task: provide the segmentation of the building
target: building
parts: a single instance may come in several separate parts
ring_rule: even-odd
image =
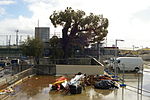
[[[49,56],[50,51],[49,50],[49,44],[50,32],[50,28],[48,27],[35,27],[35,38],[37,38],[41,39],[44,44],[44,49],[43,56]]]
[[[102,55],[103,59],[109,59],[113,57],[115,57],[115,53],[116,51],[116,56],[119,56],[119,52],[120,52],[118,47],[105,47],[101,48],[101,52],[100,50],[101,54],[101,57]]]
[[[49,42],[50,32],[50,28],[48,27],[35,27],[35,38],[39,38],[44,42]]]
[[[92,44],[90,48],[86,48],[84,51],[84,54],[91,56],[102,61],[103,60],[108,59],[114,57],[116,56],[114,55],[119,56],[119,48],[117,47],[105,47],[104,48],[103,43],[94,43],[96,44]]]

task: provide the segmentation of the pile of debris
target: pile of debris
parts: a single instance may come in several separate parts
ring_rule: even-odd
[[[62,91],[66,93],[64,94],[69,94],[67,93],[74,94],[81,94],[82,92],[82,90],[85,90],[86,85],[87,86],[92,86],[97,89],[118,89],[118,86],[117,86],[115,81],[110,77],[106,75],[87,75],[80,72],[79,73],[74,76],[74,77],[69,80],[69,79],[63,76],[55,80],[55,82],[49,85],[50,89],[50,91],[54,90],[58,91]]]
[[[49,85],[50,89],[51,90],[55,90],[59,91],[62,90],[66,93],[75,94],[80,94],[82,91],[82,86],[83,88],[82,84],[83,80],[85,76],[85,75],[79,72],[80,73],[76,74],[69,82],[67,78],[63,76],[55,80],[57,81],[55,82],[54,83]]]
[[[8,88],[0,90],[0,95],[9,94],[11,94],[15,91],[10,87],[8,87]]]

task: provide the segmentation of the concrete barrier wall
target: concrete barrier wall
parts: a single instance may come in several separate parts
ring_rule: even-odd
[[[103,67],[99,65],[38,65],[34,67],[34,71],[35,70],[37,75],[60,75],[69,74],[67,75],[71,74],[75,74],[79,72],[86,73],[87,75],[96,74],[104,74],[104,67]]]
[[[19,73],[12,76],[8,76],[4,78],[1,78],[0,81],[0,89],[2,89],[16,82],[21,79],[30,75],[34,74],[33,71],[33,69],[31,68],[28,69],[23,71]]]
[[[79,72],[86,73],[87,75],[94,74],[104,74],[104,67],[103,67],[99,65],[56,65],[56,75],[71,74],[75,74]]]
[[[8,67],[11,69],[12,69],[12,75],[14,75],[23,71],[32,67],[33,66],[25,65],[13,65]]]
[[[37,75],[56,75],[56,65],[38,65],[34,66],[34,69]]]

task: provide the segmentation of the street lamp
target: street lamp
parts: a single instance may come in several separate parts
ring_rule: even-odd
[[[137,48],[138,48],[140,47],[136,47],[134,44],[133,47],[133,51]]]
[[[120,41],[125,41],[121,39],[116,39],[115,44],[116,48],[117,46],[117,42]]]
[[[133,51],[134,55],[138,56],[138,50],[134,50],[140,47],[138,47],[134,45],[133,46]],[[136,52],[135,53],[135,51],[136,51]]]
[[[125,41],[121,39],[116,39],[115,42],[115,58],[114,62],[115,60],[114,64],[115,76],[116,78],[117,72],[117,68],[116,70],[117,64],[117,60],[116,62],[117,54],[117,50],[118,52],[117,47],[117,42],[120,41]]]

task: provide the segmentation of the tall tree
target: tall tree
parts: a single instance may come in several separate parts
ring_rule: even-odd
[[[34,60],[36,64],[39,64],[39,59],[42,55],[43,51],[43,43],[40,39],[36,38],[33,38],[33,39],[29,37],[28,37],[26,41],[21,45],[21,48],[22,52],[25,56],[34,57]]]
[[[61,44],[61,39],[56,36],[53,36],[50,40],[49,44],[50,42],[50,50],[51,54],[50,58],[53,59],[62,59],[63,57],[63,52]]]
[[[80,10],[74,11],[71,7],[67,7],[64,11],[54,11],[52,15],[50,15],[50,19],[55,28],[56,27],[59,25],[63,27],[62,32],[63,39],[62,37],[63,43],[63,47],[65,58],[69,57],[68,56],[69,47],[75,46],[79,46],[83,48],[86,46],[88,46],[91,42],[93,43],[102,41],[107,35],[108,31],[107,29],[108,27],[108,19],[103,17],[102,15],[95,15],[92,13],[91,12],[88,16],[84,11]]]

